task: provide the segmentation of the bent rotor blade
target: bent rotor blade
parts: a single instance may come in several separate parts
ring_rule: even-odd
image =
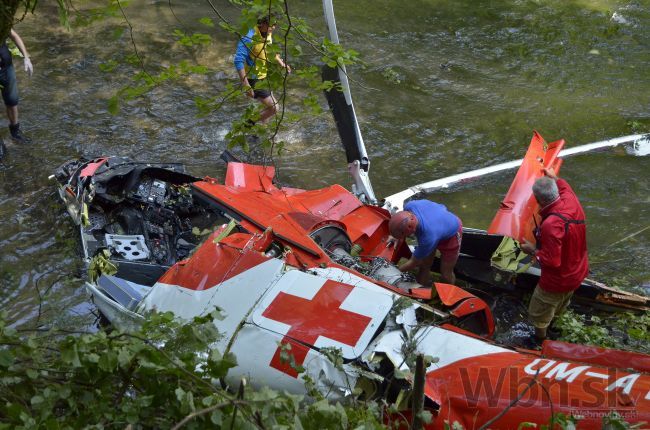
[[[420,184],[409,188],[385,198],[385,208],[391,211],[398,211],[403,209],[404,202],[409,198],[420,193],[428,193],[440,189],[448,188],[455,185],[467,183],[483,176],[519,167],[522,163],[524,159],[519,159],[451,176]],[[637,155],[648,155],[648,150],[646,146],[650,146],[650,134],[636,134],[587,144],[572,148],[561,150],[558,156],[560,158],[613,147],[623,144],[634,144]]]

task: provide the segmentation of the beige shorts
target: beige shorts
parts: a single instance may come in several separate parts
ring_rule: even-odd
[[[530,301],[528,309],[529,319],[536,328],[547,328],[555,316],[561,314],[567,307],[573,294],[573,291],[561,293],[548,292],[537,286],[536,287]]]

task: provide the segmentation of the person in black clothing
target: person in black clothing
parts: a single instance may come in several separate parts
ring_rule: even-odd
[[[12,138],[17,141],[22,143],[28,140],[22,133],[18,119],[18,90],[12,56],[5,40],[0,47],[0,82],[2,97],[6,107],[7,115],[9,122],[9,127]],[[12,29],[9,36],[21,52],[24,58],[24,68],[30,77],[33,72],[33,67],[27,50],[22,40],[16,31]]]

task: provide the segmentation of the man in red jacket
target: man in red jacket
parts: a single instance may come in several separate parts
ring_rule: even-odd
[[[540,342],[546,338],[547,329],[554,317],[563,312],[569,303],[574,291],[578,288],[588,273],[588,261],[586,239],[585,214],[577,197],[567,182],[557,177],[553,169],[544,169],[545,176],[537,180],[533,186],[533,193],[540,206],[541,223],[536,235],[536,245],[525,240],[521,247],[525,253],[534,255],[541,267],[541,276],[531,299],[528,310],[529,317],[535,328],[535,339]]]

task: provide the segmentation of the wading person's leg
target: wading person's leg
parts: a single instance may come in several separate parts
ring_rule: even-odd
[[[273,116],[277,113],[277,102],[272,94],[267,97],[260,99],[261,103],[265,106],[264,110],[260,113],[260,123],[266,123]]]

